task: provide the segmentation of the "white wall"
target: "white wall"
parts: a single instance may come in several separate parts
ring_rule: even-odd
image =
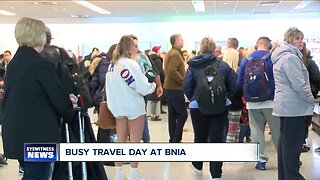
[[[117,43],[122,35],[129,34],[134,34],[138,36],[142,50],[153,45],[162,45],[164,50],[171,48],[169,44],[169,37],[175,33],[181,33],[185,42],[185,49],[191,50],[195,48],[195,42],[200,41],[201,37],[209,36],[213,37],[215,41],[225,41],[229,37],[236,37],[240,41],[240,45],[245,47],[255,43],[256,39],[261,36],[267,36],[274,41],[282,40],[284,32],[290,27],[294,26],[303,31],[306,39],[320,38],[320,17],[316,18],[296,19],[243,20],[223,20],[206,21],[172,22],[144,23],[116,23],[94,24],[48,24],[52,32],[54,38],[52,44],[62,46],[67,49],[71,49],[77,55],[87,54],[95,44],[97,47],[106,52],[111,44]],[[8,49],[15,53],[17,46],[14,36],[14,24],[0,24],[0,53]],[[224,46],[226,44],[220,44]]]

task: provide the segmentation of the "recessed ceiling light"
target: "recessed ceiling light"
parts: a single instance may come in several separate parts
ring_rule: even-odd
[[[110,14],[112,13],[108,11],[87,1],[81,0],[74,0],[72,1],[87,8],[97,12],[101,14]]]
[[[226,5],[229,3],[226,2],[222,4]]]
[[[204,12],[205,11],[205,7],[204,2],[203,0],[192,0],[192,4],[196,12]]]
[[[0,10],[0,14],[2,15],[9,16],[15,16],[16,14],[8,11],[2,10]]]
[[[266,4],[260,4],[263,6],[274,6],[276,4],[270,3]]]
[[[70,15],[71,18],[88,18],[90,16],[86,15]]]
[[[311,0],[306,1],[308,0],[304,0],[302,1],[298,4],[298,5],[293,8],[294,9],[303,9],[315,1]]]
[[[265,5],[272,4],[275,5],[273,4],[278,4],[282,1],[279,0],[277,1],[259,1],[260,6],[261,5]]]
[[[59,3],[55,1],[35,1],[37,2],[32,2],[36,5],[56,5]]]

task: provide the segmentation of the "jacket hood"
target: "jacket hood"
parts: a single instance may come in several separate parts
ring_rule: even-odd
[[[271,59],[273,64],[274,64],[282,57],[288,54],[294,54],[300,58],[302,59],[302,54],[300,50],[296,47],[290,44],[286,43],[284,43],[284,46],[279,46],[281,47],[276,48],[272,54]]]
[[[190,60],[188,61],[188,65],[193,67],[198,66],[202,66],[211,62],[216,59],[215,58],[212,54],[202,54],[200,55],[195,56]]]

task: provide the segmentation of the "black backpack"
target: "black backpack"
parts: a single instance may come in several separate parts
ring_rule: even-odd
[[[41,56],[53,63],[58,72],[58,76],[60,80],[65,92],[69,94],[72,93],[76,95],[80,95],[81,97],[78,102],[80,106],[85,108],[85,109],[89,108],[93,106],[93,99],[91,95],[89,86],[89,82],[87,82],[87,77],[82,74],[79,70],[76,60],[70,57],[64,49],[53,45],[46,45],[43,51],[42,50]]]
[[[70,57],[63,48],[59,48],[60,56],[60,61],[58,65],[58,73],[61,74],[65,74],[61,77],[64,77],[62,81],[69,81],[68,85],[69,84],[72,83],[73,90],[72,94],[73,93],[76,95],[80,95],[78,102],[78,104],[82,107],[86,109],[93,107],[93,99],[90,92],[90,88],[89,87],[90,83],[85,75],[81,73],[76,62],[76,60]]]
[[[227,98],[226,94],[227,94],[223,75],[222,74],[218,69],[220,62],[219,60],[214,60],[214,63],[210,66],[205,67],[204,69],[200,70],[198,77],[198,79],[196,89],[196,99],[201,113],[207,115],[212,115],[219,114],[223,113],[226,109],[226,98]]]

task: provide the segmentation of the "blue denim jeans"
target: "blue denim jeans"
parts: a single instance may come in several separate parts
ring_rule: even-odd
[[[145,143],[149,143],[150,141],[150,135],[148,125],[148,121],[146,116],[145,114],[145,118],[143,119],[145,119],[143,132],[142,137],[142,141]]]

